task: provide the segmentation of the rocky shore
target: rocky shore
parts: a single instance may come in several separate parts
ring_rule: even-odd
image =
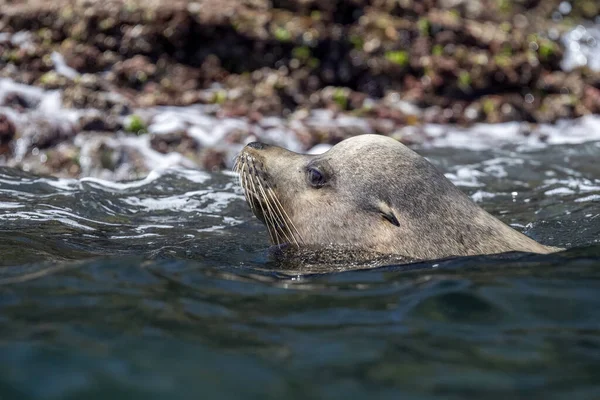
[[[0,0],[0,163],[41,172],[70,176],[99,175],[122,179],[145,174],[153,166],[143,159],[157,154],[170,155],[171,162],[214,170],[228,167],[232,153],[252,136],[282,142],[300,151],[322,143],[333,144],[347,136],[369,132],[391,135],[410,144],[427,142],[427,135],[404,135],[402,128],[427,124],[454,124],[467,127],[476,123],[522,122],[533,126],[600,113],[600,72],[583,62],[581,66],[565,65],[565,34],[580,28],[582,41],[587,27],[599,22],[600,5],[597,1],[475,0],[355,0],[319,1],[315,0],[93,1],[38,1]],[[170,109],[174,119],[164,119],[165,106],[189,107],[194,118]],[[139,151],[141,143],[148,146],[153,153]],[[597,46],[592,35],[585,46]],[[284,138],[282,132],[292,132],[293,138]]]

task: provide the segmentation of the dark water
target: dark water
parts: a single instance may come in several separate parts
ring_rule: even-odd
[[[144,181],[116,184],[90,179],[78,181],[43,178],[0,168],[0,399],[129,399],[270,398],[551,399],[600,399],[600,179],[600,146],[590,143],[525,152],[436,150],[425,153],[488,210],[542,242],[573,248],[557,255],[513,255],[509,257],[480,257],[316,275],[299,275],[280,270],[267,256],[267,234],[250,214],[231,175],[174,170],[152,175]]]

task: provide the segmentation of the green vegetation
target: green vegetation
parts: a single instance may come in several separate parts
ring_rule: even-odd
[[[418,29],[420,33],[421,36],[430,36],[430,25],[429,21],[425,18],[420,18],[417,23]]]
[[[218,90],[213,93],[213,95],[212,102],[215,104],[224,104],[227,99],[227,92],[224,90]]]
[[[2,55],[2,58],[8,62],[17,63],[20,61],[20,56],[19,58],[18,50],[7,50],[9,51],[5,51]]]
[[[311,56],[311,51],[309,47],[305,46],[298,46],[300,47],[295,47],[292,51],[292,56],[297,59],[301,61],[308,61]]]
[[[555,43],[551,41],[546,39],[543,39],[538,42],[539,48],[538,47],[538,52],[541,58],[545,60],[553,56],[556,52],[556,45]]]
[[[400,51],[387,51],[385,54],[385,58],[391,62],[398,65],[402,66],[406,66],[408,64],[409,60],[409,55],[407,51],[402,51],[398,50]]]
[[[472,80],[471,76],[468,71],[462,70],[461,70],[458,77],[458,81],[459,87],[464,90],[466,89],[470,89]]]
[[[58,84],[59,80],[59,76],[56,72],[52,71],[49,71],[43,75],[39,78],[39,82],[43,85],[48,86],[53,86]]]
[[[510,65],[511,58],[508,56],[500,54],[497,55],[493,57],[496,64],[497,65],[500,67],[506,67]]]
[[[288,42],[291,40],[292,36],[290,32],[290,31],[285,28],[280,26],[276,26],[273,32],[274,36],[278,41],[283,42]]]
[[[135,75],[135,77],[139,83],[145,83],[148,79],[148,75],[143,71],[137,71]]]
[[[505,22],[500,23],[499,27],[502,31],[507,32],[505,33],[511,32],[512,28],[512,24],[509,24],[511,23],[505,21]]]
[[[317,58],[313,57],[309,59],[307,65],[312,68],[318,68],[320,64],[320,60]]]
[[[499,9],[503,12],[508,13],[512,10],[512,5],[510,0],[500,0],[498,1],[499,5]]]
[[[488,98],[485,98],[484,100],[483,98],[482,104],[483,112],[487,115],[493,114],[495,107],[494,101]]]
[[[333,95],[333,100],[339,105],[341,109],[346,110],[348,106],[348,98],[347,91],[343,89],[345,88],[341,88],[337,87],[339,88],[335,88]]]
[[[101,20],[98,25],[101,31],[107,31],[113,28],[117,25],[117,21],[115,19],[111,18],[108,18]]]
[[[133,114],[128,117],[125,121],[124,127],[125,131],[139,135],[147,133],[147,128],[144,123],[142,119],[137,115]]]
[[[351,35],[349,39],[350,41],[353,45],[356,50],[363,50],[364,44],[364,39],[359,35],[353,34],[355,35]]]

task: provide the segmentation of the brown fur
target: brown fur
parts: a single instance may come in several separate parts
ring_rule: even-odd
[[[291,242],[298,245],[349,245],[386,254],[396,254],[419,260],[514,251],[541,253],[550,253],[561,249],[543,245],[509,227],[479,207],[424,158],[393,139],[377,135],[362,135],[345,140],[321,155],[301,155],[278,147],[254,143],[245,147],[239,156],[236,169],[240,174],[247,198],[256,216],[269,226],[273,242]],[[323,187],[314,187],[308,178],[309,168],[316,168],[325,179]],[[266,208],[275,196],[282,210],[269,212]],[[257,189],[257,185],[264,185],[266,189]]]

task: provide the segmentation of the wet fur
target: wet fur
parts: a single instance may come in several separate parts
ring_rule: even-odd
[[[393,139],[377,135],[362,135],[345,140],[322,155],[302,155],[274,146],[265,146],[260,149],[247,146],[238,157],[236,168],[247,199],[253,211],[268,227],[273,243],[289,242],[297,246],[308,245],[349,245],[385,254],[394,254],[420,260],[457,256],[501,253],[513,251],[549,253],[560,249],[542,245],[511,228],[483,210],[424,158]],[[312,187],[307,180],[307,168],[317,168],[326,178],[326,185],[318,188]],[[257,188],[258,183],[271,191]]]

